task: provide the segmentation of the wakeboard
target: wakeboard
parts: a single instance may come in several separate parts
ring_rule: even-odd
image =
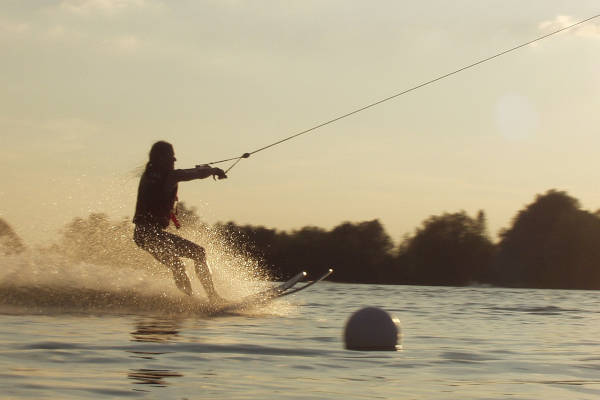
[[[290,288],[290,289],[283,292],[276,296],[277,297],[281,297],[295,293],[296,293],[309,287],[325,279],[333,273],[333,269],[329,269],[329,270],[314,280],[309,282],[302,286],[294,288]]]
[[[315,279],[299,287],[293,287],[298,283],[304,279],[308,274],[304,271],[300,272],[287,281],[276,286],[251,295],[246,296],[239,300],[232,302],[226,303],[217,307],[216,311],[221,312],[227,312],[245,309],[270,302],[271,301],[280,297],[298,292],[305,289],[326,278],[334,272],[330,268],[328,271]]]

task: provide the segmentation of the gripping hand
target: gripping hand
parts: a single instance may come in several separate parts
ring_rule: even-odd
[[[227,176],[223,170],[219,168],[212,168],[212,170],[211,172],[213,176],[213,178],[218,178],[219,180],[228,178],[227,177]]]

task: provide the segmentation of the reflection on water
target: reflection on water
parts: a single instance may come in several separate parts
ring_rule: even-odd
[[[137,358],[151,360],[155,359],[155,357],[154,356],[162,354],[165,354],[165,352],[158,352],[138,351],[127,351],[130,353],[134,355],[131,357]]]
[[[159,319],[154,318],[148,319],[139,320],[136,324],[136,330],[130,333],[133,337],[132,341],[141,342],[147,342],[164,343],[174,341],[179,337],[179,331],[181,328],[181,321],[173,319]]]
[[[140,369],[136,370],[131,370],[127,375],[128,378],[134,380],[134,384],[146,385],[150,385],[154,387],[166,387],[169,383],[163,379],[165,378],[174,377],[182,377],[183,375],[173,371],[167,370]]]
[[[150,318],[152,319],[141,319],[136,322],[136,329],[131,334],[133,342],[164,343],[174,342],[178,339],[181,326],[181,320],[164,318],[164,319]],[[153,369],[141,368],[128,371],[127,378],[133,380],[135,385],[149,385],[155,387],[165,387],[170,383],[164,378],[182,377],[183,375],[175,371],[164,369]],[[149,351],[129,350],[133,358],[137,358],[147,360],[153,360],[167,352]],[[139,391],[139,389],[133,389]]]

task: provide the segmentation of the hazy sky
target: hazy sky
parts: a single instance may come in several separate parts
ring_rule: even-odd
[[[276,1],[46,0],[42,1],[0,0],[0,181],[0,215],[29,243],[47,239],[74,217],[102,211],[115,218],[132,216],[138,181],[134,170],[145,163],[151,143],[162,138],[174,143],[179,168],[240,155],[377,100],[600,12],[598,0],[568,0],[346,1],[328,0]],[[600,208],[598,149],[600,145],[600,18],[594,21],[257,154],[234,167],[227,181],[203,180],[180,185],[180,199],[197,208],[206,222],[235,221],[288,230],[314,224],[328,229],[344,221],[379,219],[397,242],[429,216],[446,212],[486,210],[492,235],[509,224],[515,213],[551,187],[567,191],[591,211]]]

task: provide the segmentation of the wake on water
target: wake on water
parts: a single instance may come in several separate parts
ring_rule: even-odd
[[[170,271],[133,244],[127,251],[133,260],[143,259],[145,265],[135,266],[128,262],[128,254],[118,253],[124,262],[114,266],[114,257],[108,257],[110,264],[94,258],[94,262],[82,261],[80,257],[73,257],[73,252],[59,246],[43,249],[28,250],[19,254],[0,256],[0,313],[9,314],[37,313],[44,314],[67,313],[106,313],[210,316],[218,312],[207,300],[201,285],[194,273],[193,262],[185,260],[187,272],[195,292],[193,297],[185,295],[176,288]],[[193,233],[187,231],[187,237],[205,247],[217,290],[222,297],[234,301],[265,288],[268,277],[257,261],[237,251],[216,232]],[[284,313],[290,308],[289,303],[278,301],[260,308],[243,312]]]

